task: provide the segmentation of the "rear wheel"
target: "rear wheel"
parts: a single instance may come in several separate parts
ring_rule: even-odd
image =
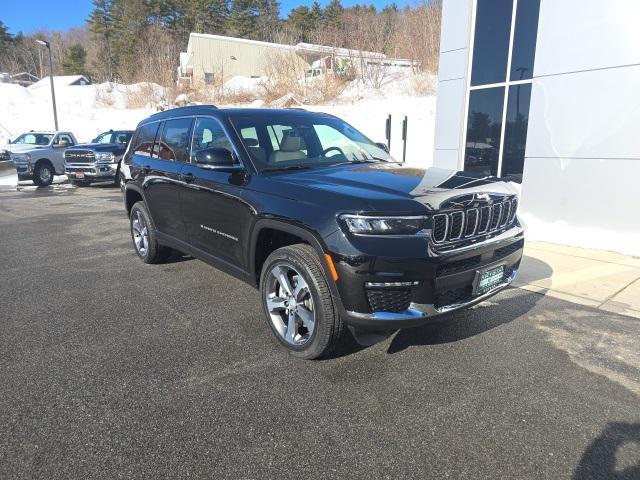
[[[145,263],[150,264],[162,263],[169,255],[171,251],[168,247],[159,244],[156,237],[155,229],[143,201],[139,201],[131,208],[130,219],[131,235],[136,253]]]
[[[315,359],[330,353],[344,332],[344,327],[330,293],[328,283],[319,257],[313,248],[305,244],[299,244],[281,248],[273,252],[267,259],[263,267],[260,283],[264,310],[268,323],[279,342],[287,348],[292,355],[306,359]]]
[[[54,171],[51,165],[47,163],[40,163],[35,166],[33,180],[34,184],[41,187],[50,185],[52,183],[54,175]]]

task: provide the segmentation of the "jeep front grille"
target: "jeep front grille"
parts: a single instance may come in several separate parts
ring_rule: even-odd
[[[438,244],[459,241],[493,233],[512,225],[515,219],[518,205],[517,197],[513,197],[506,200],[489,205],[433,215],[432,236],[433,241]]]
[[[69,150],[65,151],[64,156],[66,163],[95,163],[95,153],[90,150],[83,150],[79,149],[77,150]]]

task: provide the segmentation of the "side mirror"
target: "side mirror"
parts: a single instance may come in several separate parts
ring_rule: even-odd
[[[56,144],[54,144],[54,147],[61,148],[67,147],[69,146],[69,142],[65,140],[61,140]]]
[[[389,153],[389,149],[386,143],[380,142],[376,142],[376,146],[377,146],[383,150],[387,153]]]
[[[233,154],[228,150],[224,148],[209,148],[201,150],[196,153],[196,161],[199,167],[207,169],[221,169],[219,170],[239,169],[240,165],[236,163]]]

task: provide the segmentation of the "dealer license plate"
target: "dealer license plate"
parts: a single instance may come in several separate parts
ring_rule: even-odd
[[[77,179],[78,178],[85,178],[85,172],[83,171],[76,171],[75,175]]]
[[[477,279],[475,291],[475,295],[481,295],[486,293],[500,284],[503,283],[504,273],[504,264],[487,270],[477,272]]]

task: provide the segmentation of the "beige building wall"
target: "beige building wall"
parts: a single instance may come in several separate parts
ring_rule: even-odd
[[[275,55],[289,53],[296,54],[293,46],[241,39],[235,39],[213,35],[192,33],[190,36],[187,51],[189,58],[188,64],[193,68],[193,76],[194,82],[205,82],[205,73],[212,73],[215,79],[227,80],[235,76],[255,77],[264,75],[264,70],[266,62]],[[296,57],[300,59],[301,65],[305,69],[310,66],[300,57]]]

